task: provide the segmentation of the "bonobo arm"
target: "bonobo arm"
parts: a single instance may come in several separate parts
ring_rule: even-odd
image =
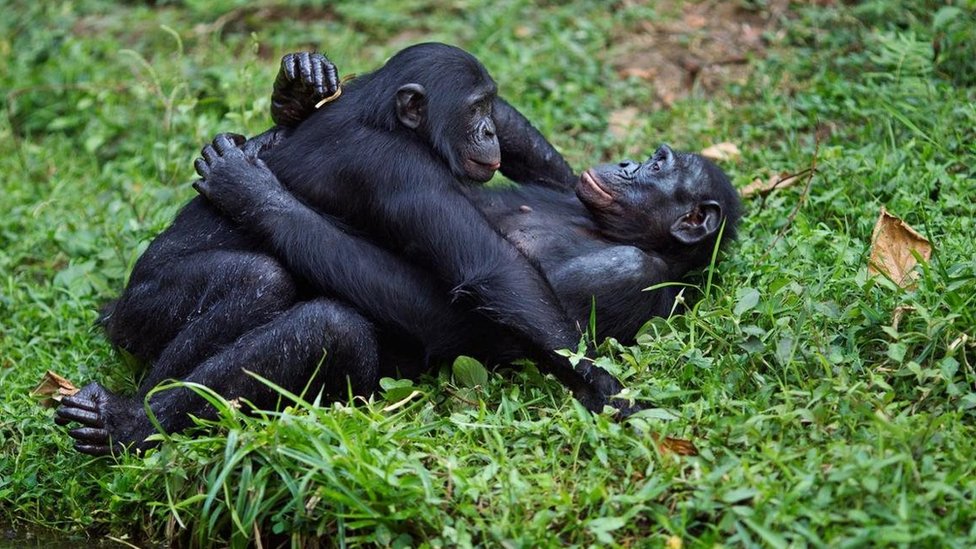
[[[623,341],[630,340],[650,316],[668,316],[679,288],[671,286],[649,291],[645,289],[657,284],[675,279],[666,262],[661,258],[631,246],[612,245],[594,252],[574,257],[548,272],[549,279],[574,319],[586,323],[594,306],[597,314],[597,340],[613,337]]]
[[[265,241],[275,255],[294,273],[326,295],[338,295],[377,322],[394,327],[414,337],[424,345],[430,355],[442,355],[457,347],[467,332],[468,317],[451,307],[444,290],[425,272],[367,241],[343,231],[338,221],[326,217],[304,205],[282,185],[262,161],[249,159],[237,146],[244,138],[222,134],[203,150],[203,158],[197,158],[196,169],[203,179],[193,185],[198,191],[245,230]]]
[[[572,189],[575,185],[578,178],[561,155],[523,115],[499,96],[493,104],[493,117],[501,150],[501,173],[510,179],[521,184],[537,184],[565,190]]]

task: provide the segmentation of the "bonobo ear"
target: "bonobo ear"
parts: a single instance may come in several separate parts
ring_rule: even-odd
[[[426,93],[425,89],[422,85],[415,83],[410,83],[404,85],[397,90],[396,99],[396,106],[397,116],[401,123],[411,129],[415,129],[419,127],[426,115]]]
[[[703,201],[681,216],[673,223],[670,230],[673,237],[685,245],[694,245],[715,233],[721,224],[722,212],[721,207],[716,201]]]

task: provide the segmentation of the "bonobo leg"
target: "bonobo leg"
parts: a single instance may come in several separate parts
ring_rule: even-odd
[[[206,386],[228,399],[244,398],[261,408],[272,408],[278,398],[278,394],[244,371],[249,371],[273,382],[294,393],[301,393],[307,385],[310,389],[310,398],[321,391],[326,399],[334,400],[346,396],[349,389],[355,394],[364,395],[375,389],[378,381],[377,343],[371,324],[349,307],[324,298],[298,304],[263,325],[253,329],[199,365],[181,380]],[[126,448],[143,450],[152,445],[144,440],[155,431],[143,408],[143,398],[116,396],[98,384],[90,384],[76,395],[64,399],[55,419],[61,426],[73,421],[82,424],[68,433],[76,440],[75,447],[79,452],[95,455],[106,455]],[[178,388],[154,394],[149,400],[149,406],[165,431],[178,432],[192,425],[191,415],[211,419],[215,417],[215,409],[190,389]]]
[[[224,250],[210,250],[154,263],[148,275],[136,272],[121,298],[104,321],[109,339],[135,356],[152,364],[149,381],[181,377],[220,347],[233,341],[246,331],[265,322],[295,304],[295,285],[291,276],[273,257],[258,253]]]

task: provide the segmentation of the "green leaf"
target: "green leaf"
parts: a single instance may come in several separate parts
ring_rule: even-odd
[[[734,489],[725,493],[721,498],[724,502],[729,504],[736,503],[751,499],[759,492],[753,488],[745,487],[743,488]]]
[[[965,16],[960,8],[953,6],[944,6],[938,10],[933,18],[932,23],[933,28],[938,29],[942,29],[948,26],[951,22],[955,21],[959,18]]]
[[[907,346],[902,343],[893,343],[889,345],[887,353],[889,357],[896,363],[901,363],[903,360],[907,351]]]
[[[488,377],[488,373],[485,367],[477,360],[471,357],[462,355],[457,357],[453,364],[452,369],[453,374],[456,381],[459,385],[470,388],[478,386],[483,386],[487,384]]]
[[[744,313],[754,308],[758,304],[760,296],[759,292],[753,288],[742,288],[737,291],[737,302],[734,308],[734,314],[738,317]]]
[[[615,542],[609,533],[626,525],[626,519],[622,517],[604,517],[591,520],[587,523],[587,527],[598,539],[601,543],[608,544]]]
[[[408,379],[382,378],[379,383],[383,391],[383,399],[389,401],[398,401],[405,398],[413,392],[414,388],[413,381]]]

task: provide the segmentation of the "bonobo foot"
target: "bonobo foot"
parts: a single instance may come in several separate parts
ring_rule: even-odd
[[[147,420],[140,422],[139,417],[145,418],[141,406],[135,399],[123,397],[113,394],[96,382],[86,386],[73,396],[64,398],[56,412],[55,422],[62,426],[75,422],[82,425],[69,431],[69,435],[75,440],[74,448],[81,453],[97,456],[117,454],[134,444],[137,449],[146,449],[149,445],[143,440],[154,431],[150,428],[138,428],[140,423],[148,424]]]
[[[337,69],[333,63],[321,54],[305,52],[286,54],[282,59],[281,66],[273,87],[271,114],[275,123],[281,126],[290,127],[296,126],[314,112],[319,101],[335,95],[340,85]]]

